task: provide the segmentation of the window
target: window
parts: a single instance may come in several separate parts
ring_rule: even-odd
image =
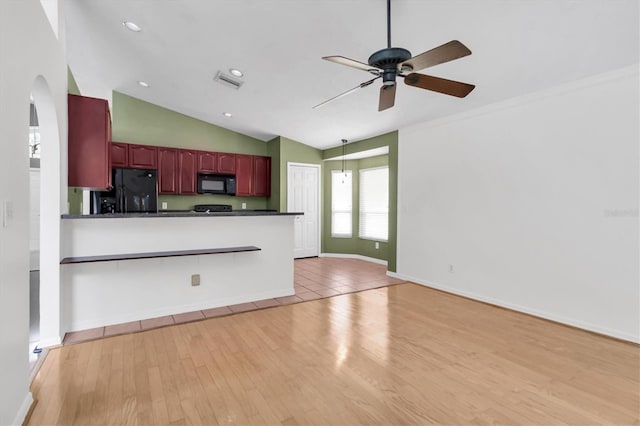
[[[332,170],[332,194],[331,231],[332,237],[349,238],[352,236],[352,170],[346,170],[343,172],[339,170]]]
[[[388,204],[389,194],[388,183],[389,179],[388,170],[388,166],[360,170],[360,188],[359,192],[360,202],[360,213],[359,238],[383,241],[388,241]]]
[[[36,109],[34,103],[30,103],[30,116],[29,139],[29,158],[40,158],[40,136],[38,118]]]

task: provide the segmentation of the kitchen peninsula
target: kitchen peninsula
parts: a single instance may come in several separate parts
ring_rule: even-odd
[[[294,220],[300,213],[286,213],[240,210],[242,211],[208,213],[176,212],[139,214],[62,215],[62,277],[61,300],[66,317],[62,318],[64,331],[73,331],[191,311],[290,295],[294,294],[293,282]]]

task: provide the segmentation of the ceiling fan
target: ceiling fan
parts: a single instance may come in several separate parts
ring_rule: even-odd
[[[469,94],[476,87],[474,85],[421,74],[415,71],[471,55],[471,51],[461,42],[454,40],[413,57],[407,49],[396,47],[391,47],[391,27],[390,0],[387,0],[387,48],[377,51],[370,56],[367,64],[341,56],[328,56],[321,58],[329,61],[348,66],[371,73],[375,76],[373,79],[366,81],[355,87],[321,103],[312,108],[317,108],[372,84],[376,80],[382,78],[383,84],[380,89],[379,112],[394,106],[396,89],[396,77],[402,77],[407,85],[462,98]]]

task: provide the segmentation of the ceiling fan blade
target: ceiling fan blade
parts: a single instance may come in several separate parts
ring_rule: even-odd
[[[381,72],[382,70],[376,67],[348,58],[341,56],[327,56],[322,58],[322,59],[354,68],[369,72]]]
[[[385,85],[381,86],[380,92],[379,105],[379,111],[385,110],[394,106],[396,90],[396,84],[391,85]]]
[[[411,73],[405,77],[405,84],[457,97],[462,98],[468,95],[475,87],[475,85],[460,82],[426,75],[417,73]]]
[[[429,67],[454,60],[471,54],[472,52],[463,44],[457,40],[453,40],[449,42],[430,50],[415,56],[399,65],[399,69],[402,69],[402,66],[407,65],[411,66],[413,71],[417,71]]]
[[[364,82],[357,86],[342,93],[323,102],[312,107],[312,109],[318,108],[323,106],[333,101],[343,97],[360,89],[368,86],[381,77],[376,77],[368,81]]]

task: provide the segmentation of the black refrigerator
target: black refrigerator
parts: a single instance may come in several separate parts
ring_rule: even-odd
[[[116,168],[112,170],[112,182],[113,188],[109,191],[93,191],[91,195],[91,214],[117,213],[157,213],[157,170],[134,169]]]

